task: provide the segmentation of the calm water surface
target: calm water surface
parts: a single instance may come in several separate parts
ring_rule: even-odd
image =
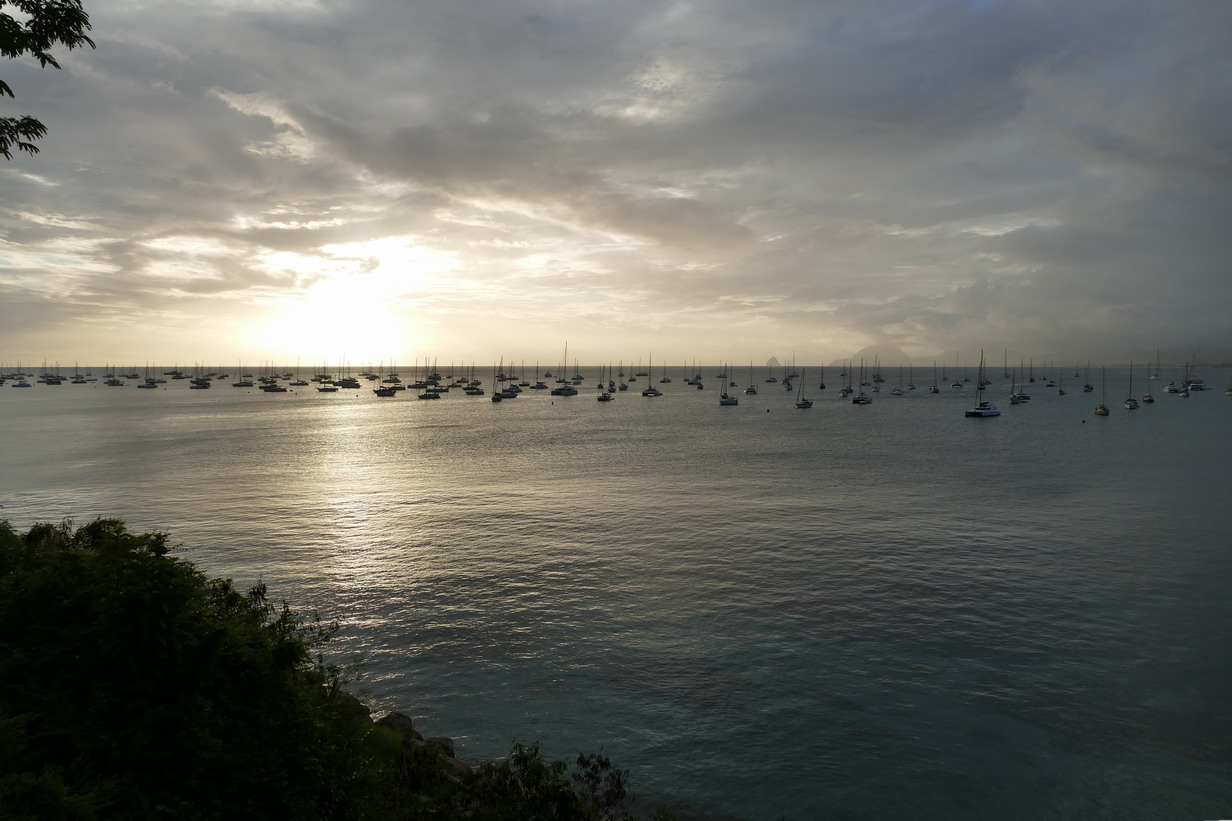
[[[915,391],[896,398],[885,389],[865,408],[839,398],[835,368],[824,391],[805,373],[814,408],[803,412],[778,384],[721,409],[712,367],[701,392],[676,379],[659,399],[642,398],[644,378],[610,404],[594,402],[593,376],[577,398],[528,393],[500,404],[454,392],[433,403],[361,392],[270,394],[226,387],[190,392],[182,382],[157,391],[69,385],[0,390],[0,511],[21,528],[38,519],[123,517],[133,530],[166,529],[201,568],[247,586],[261,577],[277,595],[345,622],[337,652],[366,659],[365,695],[377,708],[407,711],[426,733],[454,735],[465,758],[500,756],[514,739],[540,739],[547,753],[564,758],[602,747],[631,774],[645,804],[666,803],[694,816],[739,819],[976,818],[1139,819],[1232,817],[1232,601],[1227,592],[1232,546],[1232,399],[1222,394],[1229,372],[1204,373],[1214,390],[1182,400],[1150,382],[1156,404],[1124,411],[1125,374],[1109,372],[1107,419],[1091,414],[1100,393],[1083,394],[1067,373],[1065,397],[1036,383],[1030,404],[1008,406],[1009,383],[994,383],[1000,419],[964,419],[974,390]]]

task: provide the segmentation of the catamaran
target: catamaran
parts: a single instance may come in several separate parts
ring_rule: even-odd
[[[998,416],[1002,413],[990,402],[982,398],[985,387],[984,370],[984,354],[982,350],[977,381],[976,404],[965,411],[965,416],[977,418]]]

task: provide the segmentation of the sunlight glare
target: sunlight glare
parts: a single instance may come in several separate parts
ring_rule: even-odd
[[[283,356],[329,364],[345,361],[357,365],[368,365],[392,360],[409,348],[411,329],[410,319],[399,316],[396,304],[397,293],[386,281],[370,275],[352,274],[319,280],[302,295],[291,298],[259,333],[264,349]]]

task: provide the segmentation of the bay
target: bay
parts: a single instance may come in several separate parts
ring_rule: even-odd
[[[1132,412],[1121,408],[1127,374],[1108,371],[1109,418],[1091,414],[1097,399],[1066,378],[1067,396],[1031,384],[1032,402],[1010,408],[1008,383],[992,386],[1002,417],[966,420],[972,387],[890,396],[887,382],[868,407],[839,398],[835,368],[824,392],[805,369],[807,411],[780,385],[762,383],[736,407],[717,407],[718,382],[709,367],[704,391],[685,385],[678,368],[658,399],[639,396],[645,377],[611,403],[532,392],[498,404],[454,391],[435,402],[376,397],[369,391],[267,393],[226,387],[191,392],[180,383],[149,391],[70,384],[0,392],[0,513],[22,528],[37,520],[123,518],[135,530],[165,529],[207,573],[267,584],[276,596],[343,622],[338,657],[365,659],[364,695],[376,708],[407,711],[427,733],[454,736],[463,758],[500,756],[514,739],[540,739],[547,754],[566,758],[601,747],[631,774],[644,806],[666,803],[687,816],[714,818],[1216,818],[1232,813],[1232,664],[1228,488],[1232,486],[1232,400],[1215,390],[1180,399],[1150,382],[1157,401]],[[1203,374],[1218,388],[1230,375],[1216,369]]]

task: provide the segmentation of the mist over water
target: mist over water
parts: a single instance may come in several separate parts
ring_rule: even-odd
[[[165,529],[205,571],[247,586],[261,577],[275,595],[344,623],[336,653],[367,660],[362,689],[375,708],[407,711],[427,733],[454,736],[463,757],[500,756],[514,738],[542,741],[547,754],[567,758],[602,746],[631,776],[645,803],[667,802],[697,816],[738,818],[1217,818],[1232,814],[1231,600],[1228,596],[1232,399],[1223,396],[1227,372],[1204,373],[1214,390],[1181,400],[1151,381],[1155,404],[1125,411],[1126,374],[1108,372],[1107,419],[1091,414],[1098,397],[1065,380],[1068,396],[1032,384],[1032,402],[1010,408],[1008,383],[996,379],[989,396],[1003,407],[999,419],[965,419],[975,389],[916,390],[858,406],[838,397],[838,372],[829,368],[826,391],[804,373],[812,410],[798,410],[782,385],[763,384],[736,407],[717,407],[718,381],[709,368],[703,391],[674,380],[657,399],[639,396],[645,377],[611,403],[595,403],[592,377],[576,398],[532,393],[498,404],[453,392],[436,402],[374,397],[370,390],[275,394],[225,387],[149,391],[72,385],[0,391],[0,513],[22,528],[39,519],[123,517],[133,530]]]

